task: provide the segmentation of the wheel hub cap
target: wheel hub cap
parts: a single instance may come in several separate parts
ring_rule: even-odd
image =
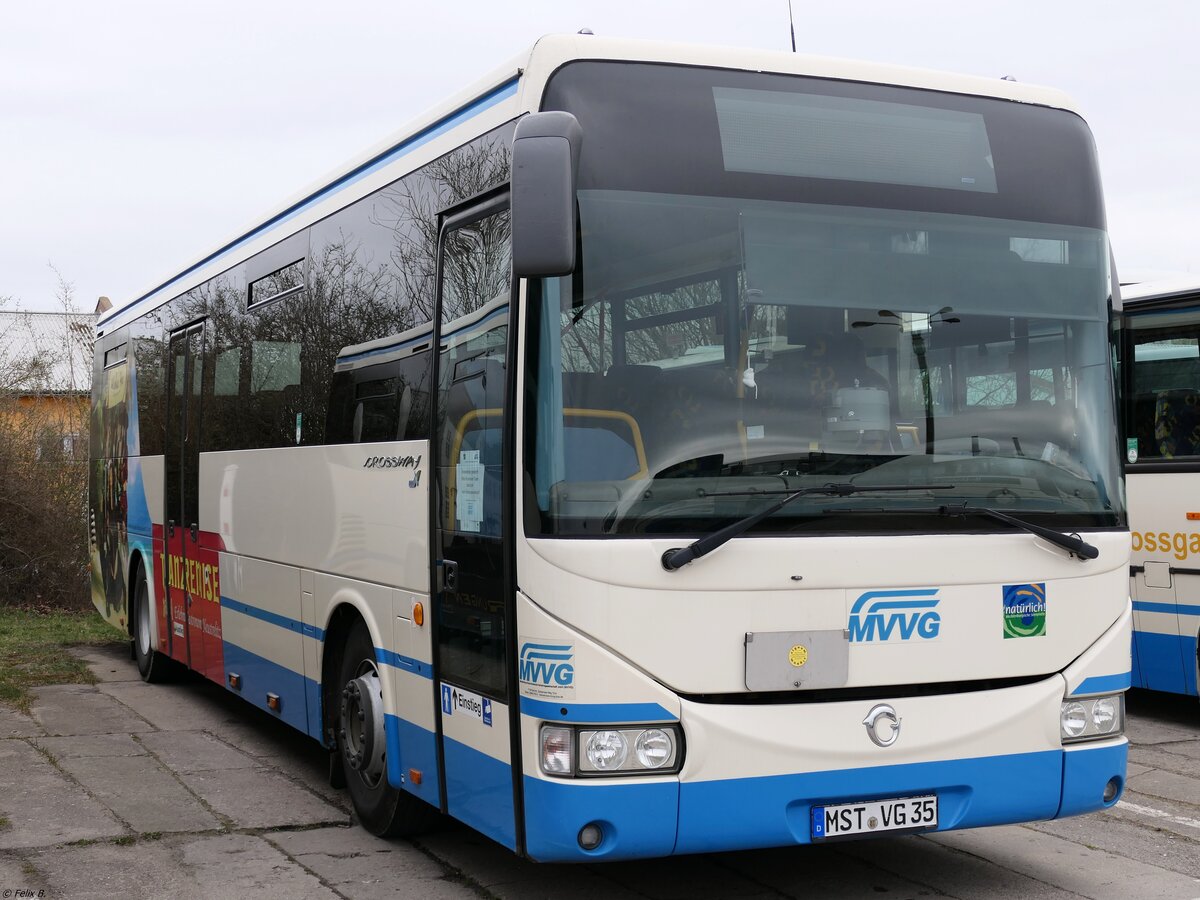
[[[370,668],[343,686],[341,707],[341,742],[343,755],[349,768],[357,773],[370,785],[377,784],[384,772],[386,739],[384,735],[381,686],[377,672]]]

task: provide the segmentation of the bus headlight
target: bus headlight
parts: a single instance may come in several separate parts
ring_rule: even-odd
[[[1077,738],[1083,734],[1087,727],[1088,721],[1087,711],[1084,705],[1078,702],[1063,703],[1060,719],[1061,734],[1064,740]]]
[[[1060,735],[1063,743],[1067,743],[1112,737],[1124,733],[1124,694],[1106,696],[1066,700],[1062,703],[1060,718]]]
[[[662,773],[678,771],[681,756],[678,726],[670,725],[648,725],[644,726],[623,726],[605,729],[583,726],[578,733],[579,758],[577,771],[579,775],[628,775]]]
[[[1097,699],[1092,708],[1091,720],[1098,733],[1106,734],[1111,732],[1117,719],[1117,705],[1111,697]]]
[[[635,750],[638,762],[646,769],[660,769],[668,763],[674,752],[674,742],[668,732],[658,728],[653,728],[642,732],[636,739]]]
[[[592,769],[600,771],[608,771],[619,770],[628,757],[629,741],[620,731],[604,730],[589,733],[584,747],[586,763],[581,758],[581,769]]]
[[[683,742],[680,727],[674,724],[658,724],[638,726],[575,726],[544,723],[540,729],[540,767],[543,773],[557,777],[587,777],[668,774],[679,771],[683,756]]]

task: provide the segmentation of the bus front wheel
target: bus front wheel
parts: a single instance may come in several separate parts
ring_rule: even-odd
[[[422,800],[389,784],[387,774],[387,756],[381,676],[367,628],[359,619],[353,624],[344,643],[339,666],[337,704],[338,710],[337,743],[345,780],[355,812],[363,827],[377,836],[411,836],[427,830],[440,817],[436,810]]]

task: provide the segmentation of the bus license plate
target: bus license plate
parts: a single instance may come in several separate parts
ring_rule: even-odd
[[[923,796],[834,805],[812,807],[812,840],[820,840],[847,836],[888,832],[934,829],[938,822],[938,801],[936,795]]]

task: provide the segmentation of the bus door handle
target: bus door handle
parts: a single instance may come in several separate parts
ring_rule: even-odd
[[[456,562],[451,560],[442,560],[441,566],[442,578],[442,590],[449,593],[455,593],[458,589],[458,566]]]

